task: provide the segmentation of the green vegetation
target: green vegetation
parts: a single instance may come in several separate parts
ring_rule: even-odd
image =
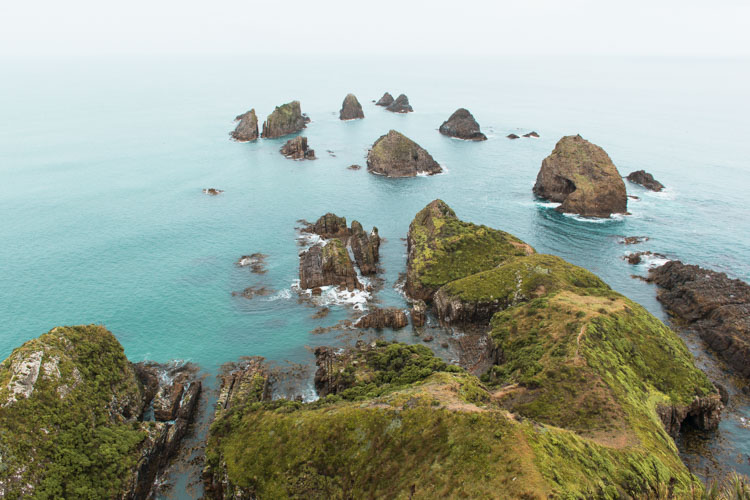
[[[134,421],[141,402],[141,390],[131,366],[114,336],[100,325],[56,328],[16,349],[0,366],[0,495],[9,498],[74,498],[89,499],[112,498],[119,494],[124,483],[139,457],[140,445],[148,435],[148,426]],[[21,397],[13,403],[8,385],[19,362],[33,358],[36,353],[42,353],[38,377],[28,398]]]
[[[322,253],[323,262],[336,261],[336,269],[346,269],[354,266],[353,265],[346,248],[339,238],[331,238],[323,248]]]

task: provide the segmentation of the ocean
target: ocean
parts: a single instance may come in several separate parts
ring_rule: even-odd
[[[311,332],[352,316],[352,304],[330,304],[331,314],[321,319],[311,318],[317,309],[301,301],[292,287],[298,277],[299,223],[331,212],[379,229],[384,285],[376,295],[381,305],[405,307],[405,300],[396,286],[406,266],[405,237],[413,215],[433,199],[442,198],[464,219],[509,231],[542,252],[556,254],[601,276],[607,283],[667,321],[651,285],[630,276],[645,275],[649,262],[633,267],[621,258],[630,251],[649,250],[750,281],[750,210],[746,201],[750,183],[750,98],[750,61],[735,59],[595,58],[558,57],[450,58],[392,56],[332,57],[290,56],[21,59],[3,60],[0,98],[0,360],[20,344],[61,324],[102,323],[117,336],[130,360],[187,360],[201,367],[210,386],[223,363],[258,354],[278,363],[313,363],[312,347],[353,341],[339,331]],[[627,182],[630,215],[604,220],[588,220],[555,212],[552,205],[535,199],[531,190],[542,161],[562,136],[578,134],[607,150],[622,175],[644,168],[668,188],[655,194]],[[750,405],[741,394],[735,394],[718,432],[679,441],[685,460],[700,474],[733,469],[750,474]],[[319,159],[292,162],[277,151],[287,138],[239,143],[230,140],[234,117],[254,107],[262,122],[275,106],[296,99],[312,120],[304,132]],[[371,143],[394,128],[422,145],[445,168],[442,175],[391,180],[347,167],[362,165]],[[441,136],[437,128],[460,106],[472,111],[489,140],[475,144]],[[712,356],[690,332],[683,334],[701,366],[735,393],[737,383],[726,376]],[[373,104],[385,92],[408,95],[415,113],[395,115]],[[365,120],[342,122],[337,117],[345,94],[353,92],[364,106]],[[257,252],[267,254],[267,274],[256,274],[235,265],[240,256]],[[271,293],[250,300],[231,294],[251,286],[265,286]],[[177,498],[195,496],[184,490],[185,474],[175,473],[176,486],[167,496]],[[640,245],[619,245],[619,236],[648,236],[650,240]],[[418,342],[406,328],[395,336],[403,341]],[[536,130],[540,138],[505,138]],[[201,193],[209,187],[225,190],[219,197]],[[312,397],[309,379],[298,389]]]

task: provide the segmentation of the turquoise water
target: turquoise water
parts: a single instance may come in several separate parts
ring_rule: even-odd
[[[377,228],[386,240],[381,249],[386,284],[378,296],[383,305],[405,305],[393,286],[405,266],[405,237],[410,219],[428,202],[439,197],[449,203],[461,218],[510,231],[541,251],[557,254],[602,276],[612,286],[664,318],[652,287],[629,276],[645,273],[645,266],[631,267],[620,258],[631,249],[651,250],[750,280],[750,210],[746,203],[750,177],[750,99],[750,65],[748,60],[590,59],[513,58],[501,59],[306,59],[284,58],[4,60],[0,91],[0,358],[25,341],[61,324],[103,323],[119,338],[131,360],[190,360],[212,374],[222,364],[244,355],[262,355],[276,361],[311,362],[309,347],[338,341],[336,333],[317,335],[310,331],[349,316],[351,309],[340,305],[327,319],[311,319],[315,309],[300,303],[290,287],[298,275],[297,219],[314,220],[328,210]],[[631,216],[594,222],[561,215],[534,199],[531,190],[541,162],[562,135],[579,134],[606,149],[623,175],[641,168],[653,173],[669,189],[656,195],[628,183]],[[261,120],[277,105],[297,98],[312,121],[304,133],[320,159],[310,162],[294,162],[279,155],[282,139],[240,144],[229,140],[233,117],[254,106]],[[354,162],[364,166],[367,147],[390,129],[400,130],[426,148],[447,170],[442,176],[392,180],[345,168]],[[750,435],[738,418],[750,416],[746,405],[737,403],[709,446],[722,464],[748,472],[747,459],[737,464],[736,455],[750,453]],[[470,108],[490,140],[470,144],[441,136],[436,129],[458,106]],[[415,113],[394,115],[371,103],[386,91],[408,94]],[[341,123],[337,113],[347,92],[355,93],[364,106],[365,120]],[[239,256],[255,252],[269,254],[265,276],[234,266]],[[249,300],[230,295],[253,284],[273,288],[274,294]],[[617,235],[648,235],[651,241],[633,248],[617,244]],[[539,131],[540,139],[507,140],[505,134]],[[207,186],[226,190],[220,197],[204,196]]]

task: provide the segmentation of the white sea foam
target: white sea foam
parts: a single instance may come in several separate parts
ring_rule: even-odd
[[[554,209],[560,206],[562,204],[557,202],[539,201],[535,201],[534,203],[539,206],[545,208],[549,208]]]
[[[319,307],[334,305],[347,305],[356,310],[363,311],[367,309],[367,304],[372,297],[370,293],[365,290],[355,290],[351,291],[345,290],[339,290],[339,286],[325,286],[321,287],[321,294],[317,296],[312,295],[311,289],[301,289],[299,280],[295,280],[292,285],[292,289],[301,295],[310,299],[312,303]],[[366,289],[368,283],[364,279],[360,279]]]
[[[578,214],[563,213],[564,216],[568,217],[581,222],[594,223],[600,224],[609,222],[618,221],[624,220],[625,214],[613,214],[608,218],[585,217]]]
[[[270,296],[262,298],[262,300],[268,301],[285,300],[289,300],[292,296],[292,289],[283,289]]]

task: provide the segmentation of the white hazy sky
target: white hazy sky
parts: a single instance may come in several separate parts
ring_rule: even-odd
[[[314,53],[499,54],[606,54],[704,56],[750,56],[750,0],[495,0],[381,0],[374,2],[351,0],[134,0],[1,0],[0,5],[0,56],[105,54],[288,53]]]

